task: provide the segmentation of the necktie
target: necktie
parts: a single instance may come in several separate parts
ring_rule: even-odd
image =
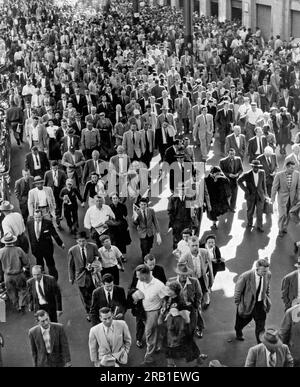
[[[111,292],[108,292],[108,305],[110,306],[112,301],[111,296]]]
[[[256,293],[256,302],[258,302],[258,300],[260,293],[262,285],[262,276],[260,276],[259,283]]]
[[[41,286],[40,281],[41,280],[36,281],[38,282],[38,289],[40,294],[45,301],[45,295]]]
[[[147,222],[146,211],[143,211],[143,215],[145,224],[147,225]]]
[[[83,247],[81,250],[82,252],[82,257],[84,266],[86,266],[86,262],[87,260],[85,252]]]
[[[274,353],[270,353],[269,358],[269,367],[273,367],[272,368],[276,366],[275,353],[274,351]]]
[[[98,172],[97,169],[97,161],[94,161],[94,167],[96,172]]]
[[[135,136],[134,132],[132,138],[133,144],[135,147]]]
[[[145,135],[146,148],[148,151],[149,147],[148,134],[148,130],[147,132],[146,130]]]
[[[205,123],[206,126],[207,124],[207,120],[206,115],[204,115]]]
[[[230,159],[230,167],[231,173],[234,173],[234,159]]]
[[[270,169],[272,166],[271,158],[268,158],[268,163]]]
[[[40,166],[38,157],[37,156],[36,154],[35,156],[37,168],[38,167]]]
[[[54,174],[54,184],[57,188],[58,186],[58,182],[57,171],[55,171]]]

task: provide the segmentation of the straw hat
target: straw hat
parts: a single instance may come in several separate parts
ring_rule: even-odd
[[[16,242],[17,238],[17,237],[13,235],[13,234],[9,232],[8,234],[7,232],[1,240],[1,242],[5,244],[5,245],[7,244],[11,244]]]
[[[260,334],[260,339],[263,344],[264,344],[268,347],[273,347],[274,349],[278,347],[282,344],[282,342],[280,338],[278,330],[277,330],[273,328],[269,328]]]
[[[11,203],[7,201],[3,201],[0,206],[0,211],[11,211],[15,208],[14,207]]]

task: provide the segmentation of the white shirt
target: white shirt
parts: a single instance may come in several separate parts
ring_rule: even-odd
[[[277,356],[276,358],[276,353],[275,351],[272,355],[271,352],[265,347],[267,362],[267,367],[270,367],[270,357],[272,356],[274,360],[276,366]]]
[[[256,188],[258,186],[259,174],[260,173],[254,173],[253,171],[254,180]]]
[[[32,140],[35,141],[39,141],[38,132],[38,125],[36,126],[32,126]]]
[[[177,249],[181,252],[181,256],[183,256],[187,254],[188,253],[190,253],[190,250],[189,243],[183,240],[183,239],[181,240],[180,240],[177,246]]]
[[[40,305],[44,305],[48,303],[46,301],[42,295],[40,293],[38,285],[38,281],[36,279],[35,284],[35,286],[38,297],[39,303]],[[43,276],[40,281],[40,286],[44,294],[45,294],[44,289]]]
[[[259,118],[259,117],[263,116],[263,113],[261,109],[257,108],[255,112],[252,109],[248,111],[247,115],[248,119],[248,122],[253,125],[256,125],[256,123]]]
[[[107,301],[108,303],[108,292],[109,294],[110,292],[111,301],[113,297],[113,289],[109,292],[104,288],[104,290]]]
[[[22,215],[16,212],[12,212],[5,216],[5,217],[2,222],[3,234],[4,235],[8,233],[12,233],[13,235],[18,236],[24,233],[25,232],[25,228],[24,221]]]
[[[251,108],[250,104],[244,104],[240,106],[238,110],[238,113],[241,115],[239,116],[244,116],[249,112]]]
[[[55,187],[58,187],[58,171],[52,170],[52,172],[54,184]]]
[[[255,276],[256,286],[256,290],[258,290],[260,279],[261,278],[262,278],[262,280],[260,292],[258,296],[258,300],[256,301],[262,301],[262,295],[264,284],[264,277],[261,277],[258,275],[256,271],[255,272]]]
[[[39,188],[35,188],[36,192],[37,192],[38,202],[38,206],[43,207],[47,206],[48,203],[47,202],[46,192],[42,189],[42,190],[37,189]]]
[[[235,136],[235,138],[238,148],[240,147],[240,136]]]
[[[47,132],[50,138],[51,138],[55,139],[56,137],[56,132],[58,129],[58,127],[56,126],[48,126],[47,128]]]
[[[256,137],[257,143],[257,150],[255,154],[258,155],[260,155],[262,151],[262,142],[260,137]]]
[[[203,274],[201,268],[201,256],[200,252],[196,255],[198,256],[194,256],[192,253],[191,255],[193,262],[194,269],[194,273],[196,278],[201,278]]]
[[[143,305],[145,311],[147,312],[159,310],[161,308],[162,300],[165,296],[166,294],[165,290],[166,288],[164,284],[159,280],[154,277],[153,276],[150,282],[151,283],[140,282],[142,281],[138,280],[136,287],[139,290],[144,294]]]
[[[90,207],[87,211],[84,218],[84,227],[88,229],[91,229],[92,227],[96,227],[101,223],[105,223],[110,218],[115,219],[115,216],[112,210],[108,205],[104,204],[103,204],[101,209],[97,209],[96,205]]]

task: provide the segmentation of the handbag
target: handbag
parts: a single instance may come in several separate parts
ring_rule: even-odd
[[[220,260],[216,261],[218,262],[214,262],[214,267],[217,272],[225,271],[226,267],[225,264],[226,263]]]
[[[268,214],[266,215],[273,214],[273,205],[269,198],[266,198],[264,202],[263,213]]]

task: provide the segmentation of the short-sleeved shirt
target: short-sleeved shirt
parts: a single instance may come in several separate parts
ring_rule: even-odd
[[[120,251],[117,247],[112,245],[109,250],[107,249],[103,246],[98,250],[101,258],[102,260],[102,264],[103,268],[109,268],[117,265],[118,263],[118,258],[120,258],[122,257],[122,253]]]
[[[152,280],[148,283],[143,282],[139,280],[136,287],[139,290],[143,293],[145,297],[142,302],[143,304],[144,310],[147,312],[158,310],[161,308],[162,300],[166,295],[165,288],[166,288],[164,284],[159,280],[152,276]]]

